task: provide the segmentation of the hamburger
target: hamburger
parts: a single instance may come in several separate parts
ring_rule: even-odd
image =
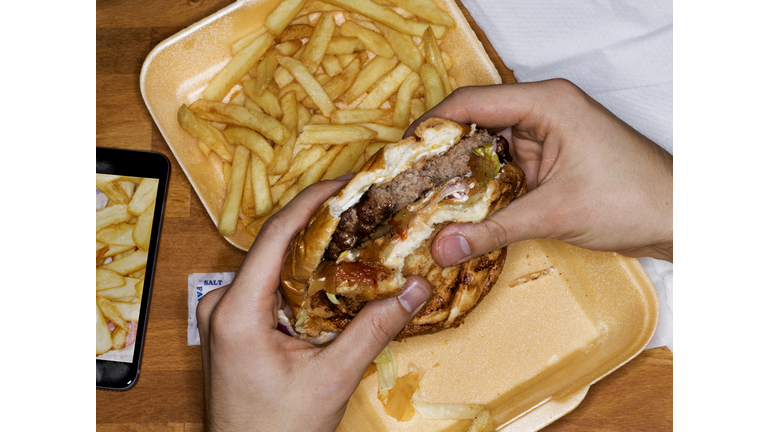
[[[438,118],[431,118],[419,124],[413,136],[385,146],[372,156],[346,185],[317,209],[307,226],[295,236],[286,256],[281,276],[281,288],[294,316],[279,313],[280,324],[292,335],[317,343],[329,341],[342,331],[366,302],[398,296],[408,275],[424,276],[433,286],[433,294],[417,314],[397,336],[397,340],[459,326],[465,317],[486,295],[498,278],[506,257],[506,249],[500,249],[451,267],[443,268],[433,261],[431,253],[432,238],[450,222],[479,222],[527,191],[524,172],[507,157],[505,139],[488,131]]]

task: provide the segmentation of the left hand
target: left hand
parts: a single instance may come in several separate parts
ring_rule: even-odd
[[[196,310],[201,340],[205,392],[206,428],[210,431],[265,431],[334,431],[341,421],[349,398],[356,389],[365,371],[374,359],[415,314],[432,293],[428,282],[421,278],[410,277],[400,297],[368,303],[339,337],[323,349],[277,330],[277,311],[287,306],[278,289],[285,252],[293,236],[307,224],[314,210],[337,189],[344,185],[344,181],[326,181],[309,187],[265,223],[231,285],[210,292],[201,299]]]

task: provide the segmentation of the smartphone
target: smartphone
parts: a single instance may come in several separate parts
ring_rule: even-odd
[[[170,166],[169,159],[160,153],[96,147],[96,154],[96,338],[96,388],[106,390],[128,390],[134,386],[139,376],[159,240],[167,194]]]

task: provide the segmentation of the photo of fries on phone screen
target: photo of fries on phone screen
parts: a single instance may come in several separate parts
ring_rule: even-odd
[[[226,195],[219,214],[218,231],[223,236],[232,236],[239,228],[255,236],[266,219],[286,204],[303,189],[316,182],[358,171],[365,161],[387,143],[399,141],[409,124],[457,88],[456,80],[451,76],[452,58],[439,48],[443,39],[456,25],[454,19],[430,0],[284,0],[269,14],[264,24],[231,45],[232,58],[210,81],[197,100],[179,107],[176,120],[183,130],[198,139],[198,148],[212,163],[220,166],[226,180]]]
[[[144,281],[159,181],[155,179],[104,174],[96,174],[96,359],[124,362],[132,362],[144,286]]]

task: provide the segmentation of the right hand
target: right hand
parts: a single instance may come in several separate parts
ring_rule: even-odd
[[[505,129],[501,132],[510,143],[510,153],[526,174],[529,192],[482,222],[475,224],[451,223],[439,233],[433,243],[433,258],[441,266],[449,266],[521,240],[536,238],[556,238],[591,250],[614,251],[633,257],[647,256],[672,261],[672,194],[673,158],[669,153],[630,127],[566,79],[542,82],[459,88],[411,125],[405,135],[410,135],[421,120],[431,117],[439,117],[488,129]]]

